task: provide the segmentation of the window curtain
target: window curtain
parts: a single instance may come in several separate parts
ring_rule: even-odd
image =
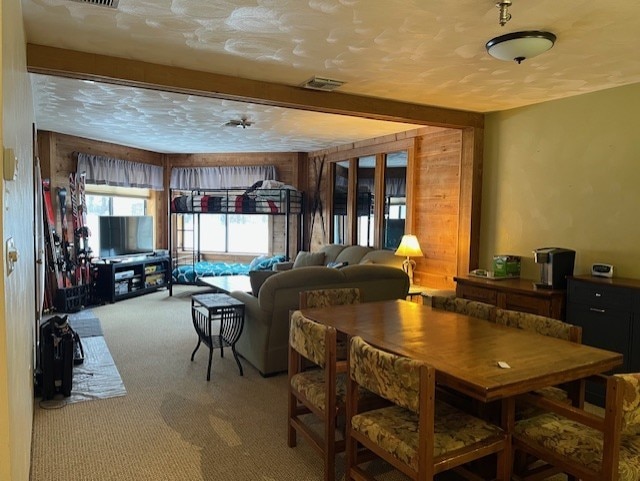
[[[86,182],[89,184],[108,185],[113,186],[145,188],[155,190],[164,190],[163,175],[163,168],[159,166],[106,157],[102,156],[82,153],[76,153],[77,157],[77,173],[86,173]]]
[[[176,189],[188,190],[201,189],[220,189],[243,188],[249,187],[258,181],[263,180],[276,180],[276,170],[275,166],[232,166],[228,167],[201,167],[173,168],[171,174],[170,187]]]
[[[392,178],[388,177],[385,182],[386,186],[385,185],[386,190],[385,195],[392,197],[406,197],[406,180],[403,178]]]

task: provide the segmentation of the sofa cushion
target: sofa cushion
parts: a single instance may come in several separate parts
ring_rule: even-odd
[[[363,256],[372,250],[372,248],[363,246],[355,245],[351,245],[345,247],[338,255],[335,260],[335,262],[348,262],[349,266],[358,264],[362,260]]]
[[[325,253],[321,252],[313,253],[305,251],[299,251],[293,264],[293,268],[305,267],[314,266],[320,266],[324,265],[325,259]]]
[[[398,256],[395,255],[393,250],[373,250],[367,253],[361,258],[360,264],[365,264],[388,265],[393,267],[402,268],[404,257]]]
[[[279,272],[272,270],[255,270],[249,272],[250,283],[252,291],[253,296],[257,297],[260,289],[263,283],[271,276]]]
[[[335,262],[337,257],[340,253],[346,246],[341,244],[329,244],[323,246],[318,252],[325,252],[325,263]]]

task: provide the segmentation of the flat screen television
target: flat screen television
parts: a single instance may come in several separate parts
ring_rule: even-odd
[[[100,216],[99,220],[100,242],[99,252],[101,258],[109,258],[129,255],[149,253],[153,252],[154,248],[153,225],[153,218],[150,216]]]

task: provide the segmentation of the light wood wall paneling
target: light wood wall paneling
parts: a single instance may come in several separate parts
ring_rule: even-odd
[[[462,145],[460,165],[460,219],[458,239],[458,274],[465,274],[479,266],[480,227],[482,188],[483,156],[484,142],[484,129],[480,127],[462,129]]]
[[[77,170],[77,160],[73,152],[79,152],[156,165],[163,165],[162,154],[124,146],[47,131],[38,131],[38,141],[42,157],[41,161],[43,165],[43,177],[50,177],[53,202],[56,215],[56,230],[61,233],[61,222],[56,192],[58,187],[69,188],[68,175]],[[166,244],[166,235],[162,236],[167,227],[158,226],[158,222],[163,223],[162,212],[157,210],[162,203],[162,193],[154,193],[151,205],[151,213],[156,215],[156,222],[155,243],[158,248],[164,248]],[[69,215],[71,207],[68,199],[67,204],[67,215]]]
[[[416,165],[414,169],[415,181],[415,190],[411,207],[414,218],[414,231],[420,242],[425,257],[416,259],[416,281],[422,284],[437,288],[453,287],[453,277],[457,274],[458,264],[457,250],[462,249],[465,253],[462,257],[468,256],[469,246],[461,246],[458,237],[458,224],[467,220],[459,219],[461,152],[461,131],[452,129],[448,131],[435,132],[421,138],[416,148]]]

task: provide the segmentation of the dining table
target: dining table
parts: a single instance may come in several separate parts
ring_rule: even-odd
[[[545,387],[581,380],[589,376],[604,373],[622,364],[623,354],[501,325],[489,321],[404,300],[393,300],[317,308],[302,309],[302,314],[313,321],[330,326],[349,337],[359,336],[369,343],[383,350],[425,362],[436,369],[437,383],[485,403],[500,401],[502,406],[501,423],[509,436],[512,431],[515,417],[515,399],[519,395]]]

